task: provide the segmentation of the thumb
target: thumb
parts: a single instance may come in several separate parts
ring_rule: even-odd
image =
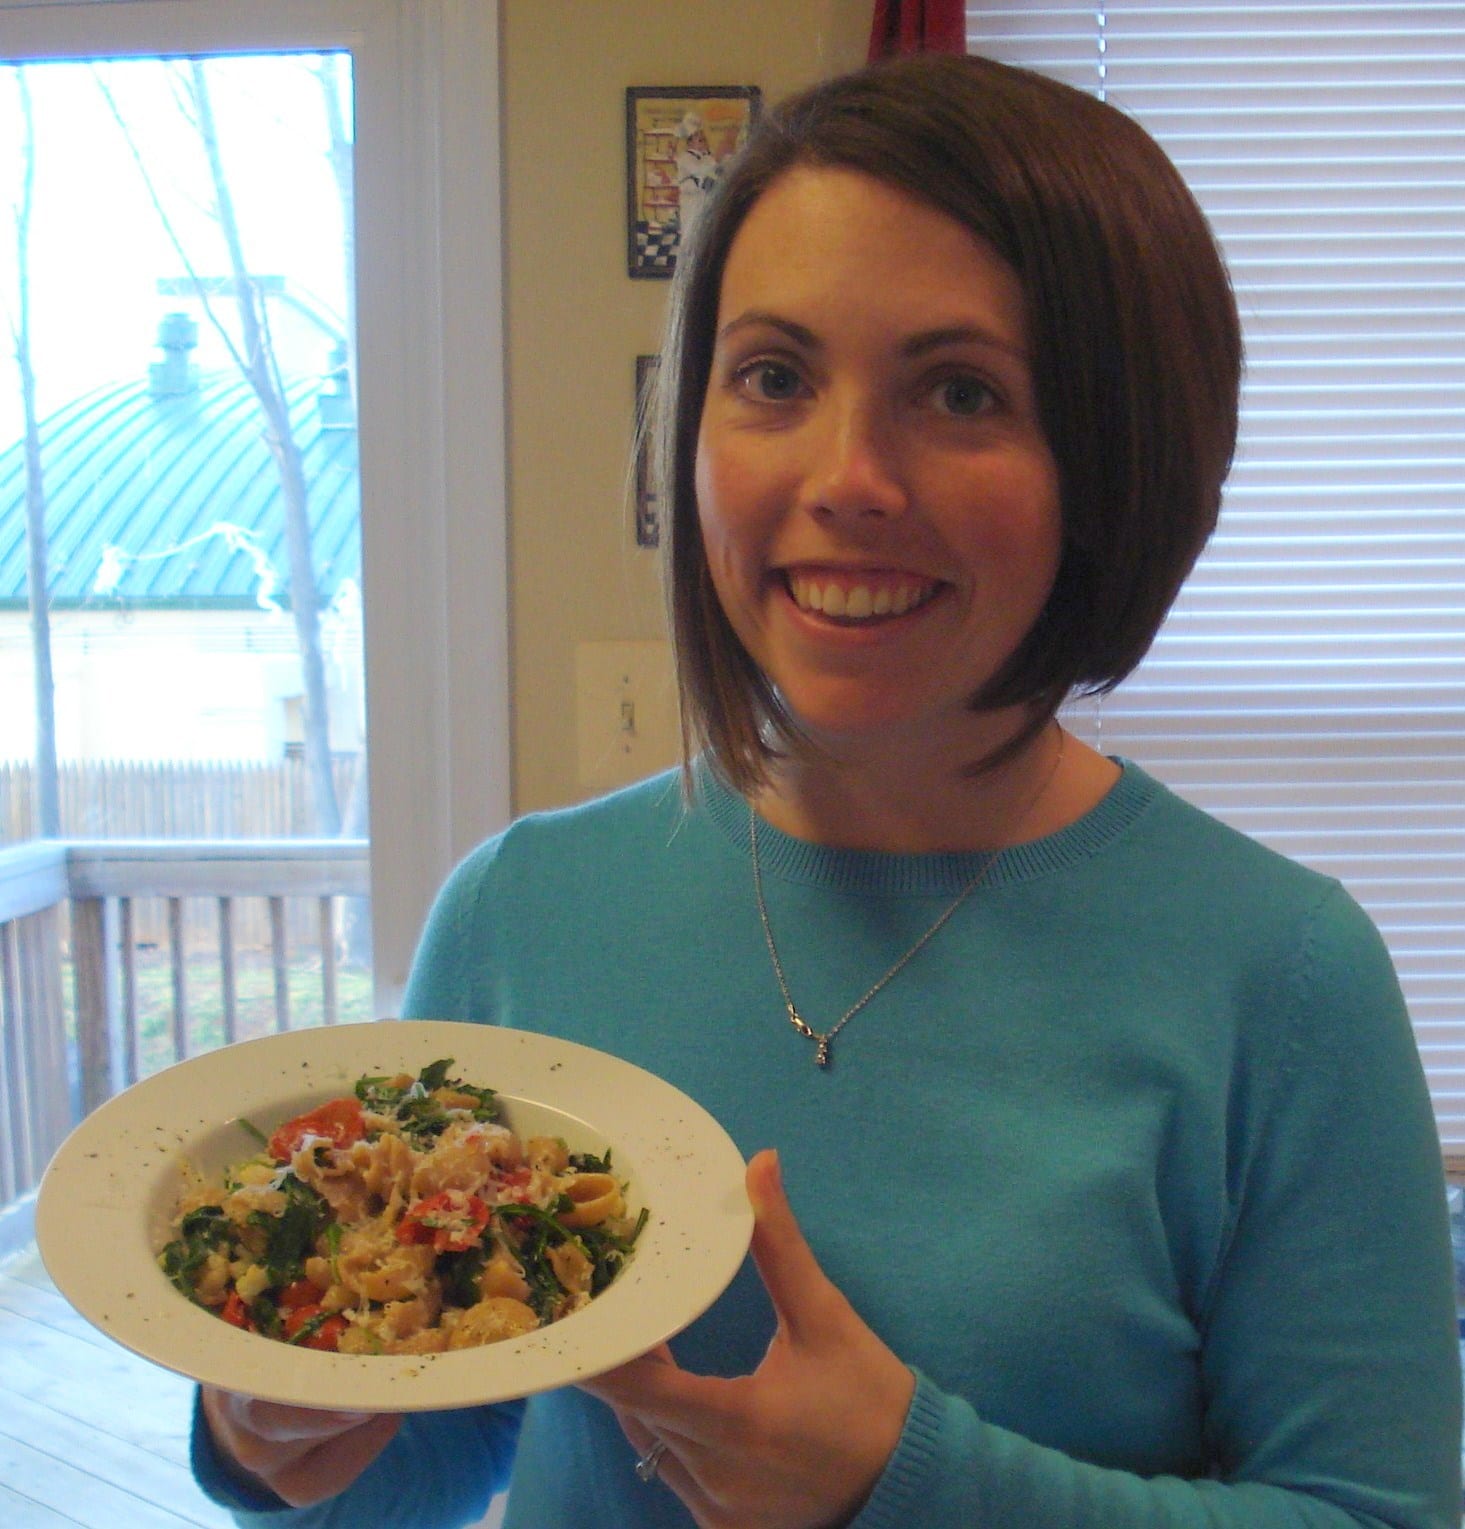
[[[814,1342],[833,1316],[849,1311],[846,1302],[822,1271],[799,1226],[784,1191],[777,1153],[769,1149],[756,1154],[747,1167],[746,1186],[755,1216],[751,1247],[753,1259],[774,1307],[781,1328],[795,1344]]]

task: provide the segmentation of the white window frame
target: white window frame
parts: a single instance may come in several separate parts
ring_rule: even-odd
[[[472,845],[507,822],[511,807],[506,494],[499,118],[499,0],[87,0],[0,0],[0,60],[108,55],[348,49],[354,57],[357,148],[356,216],[359,414],[376,1015],[395,1013],[425,913],[445,874]]]

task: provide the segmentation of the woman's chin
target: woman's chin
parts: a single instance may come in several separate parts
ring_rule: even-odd
[[[802,734],[824,752],[836,755],[869,751],[877,753],[894,746],[906,750],[929,744],[943,729],[933,728],[931,714],[911,705],[910,695],[875,696],[864,694],[857,696],[784,697]]]
[[[876,691],[866,687],[782,692],[782,698],[799,730],[820,754],[830,759],[893,756],[916,773],[920,761],[963,763],[991,752],[1023,727],[1027,719],[1020,709],[992,712],[973,710],[966,695],[938,704],[906,688]]]

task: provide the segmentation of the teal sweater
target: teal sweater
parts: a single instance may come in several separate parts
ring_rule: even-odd
[[[428,923],[408,993],[408,1013],[549,1031],[618,1054],[687,1090],[724,1124],[745,1154],[777,1146],[791,1202],[824,1268],[919,1380],[903,1436],[856,1529],[1339,1529],[1357,1525],[1439,1529],[1460,1525],[1461,1386],[1441,1163],[1418,1057],[1392,969],[1375,929],[1341,888],[1217,824],[1130,764],[1105,801],[1063,833],[1001,854],[960,914],[842,1033],[827,1073],[785,1019],[752,897],[746,806],[710,781],[690,812],[667,776],[585,807],[525,819],[469,857],[444,887]],[[569,1390],[501,1408],[416,1416],[354,1487],[330,1504],[296,1513],[229,1495],[201,1438],[199,1476],[250,1525],[443,1527],[472,1521],[513,1467],[509,1529],[627,1529],[692,1523],[665,1485],[636,1480],[631,1452],[607,1408]],[[829,851],[761,828],[766,899],[792,992],[825,1028],[929,925],[983,857]],[[755,1368],[773,1330],[768,1302],[748,1265],[724,1297],[672,1346],[686,1367],[729,1374]]]

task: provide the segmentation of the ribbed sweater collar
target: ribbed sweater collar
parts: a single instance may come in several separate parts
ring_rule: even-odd
[[[895,895],[929,895],[959,891],[990,857],[979,851],[912,854],[829,848],[787,835],[760,818],[758,832],[760,863],[765,873],[787,881],[822,886],[837,892]],[[1012,884],[1061,871],[1095,855],[1121,835],[1157,800],[1164,787],[1129,760],[1118,759],[1122,772],[1118,781],[1094,808],[1077,821],[1052,835],[999,852],[984,879],[988,886]],[[749,851],[749,810],[746,801],[726,788],[703,764],[697,768],[698,805],[717,829],[744,855]]]

